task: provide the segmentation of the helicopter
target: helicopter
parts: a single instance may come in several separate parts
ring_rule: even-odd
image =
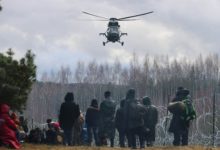
[[[135,21],[139,19],[129,19],[132,18],[145,15],[152,13],[154,12],[152,11],[140,14],[124,17],[118,18],[114,18],[116,17],[109,18],[93,14],[88,12],[82,11],[82,13],[95,17],[102,19],[100,20],[94,20],[97,21],[108,21],[108,27],[106,32],[104,33],[99,33],[99,35],[102,35],[106,37],[107,41],[102,43],[104,47],[108,42],[113,42],[113,43],[117,42],[121,44],[123,47],[124,43],[125,42],[121,42],[120,39],[123,36],[128,34],[126,33],[124,33],[120,31],[120,28],[119,21]]]

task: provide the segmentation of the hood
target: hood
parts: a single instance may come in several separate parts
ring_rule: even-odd
[[[142,101],[145,106],[147,106],[151,105],[151,101],[150,97],[146,96],[145,96]]]
[[[0,112],[3,114],[9,113],[10,107],[6,104],[1,104],[0,107]]]
[[[97,108],[98,108],[98,101],[95,99],[94,98],[91,102],[91,106]]]
[[[65,96],[64,100],[66,101],[64,102],[73,102],[74,100],[74,94],[72,92],[68,92]]]
[[[190,93],[189,90],[185,89],[181,90],[179,90],[176,94],[176,98],[180,101],[186,98],[187,98],[187,97],[189,94]]]
[[[126,99],[134,99],[135,97],[135,90],[133,89],[129,89],[126,95]]]

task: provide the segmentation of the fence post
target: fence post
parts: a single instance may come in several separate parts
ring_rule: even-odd
[[[216,98],[216,89],[214,90],[213,101],[213,131],[212,135],[213,133],[212,142],[213,148],[215,145],[215,123],[216,115],[215,111],[216,107],[215,108]]]
[[[33,119],[32,117],[31,124],[32,130],[34,127],[34,126],[33,123],[34,125]]]
[[[167,109],[165,121],[165,136],[163,146],[167,145],[166,144],[167,136],[167,130],[168,120],[168,116],[169,112],[168,109]],[[169,105],[170,101],[170,94],[168,94],[167,97],[167,107]]]

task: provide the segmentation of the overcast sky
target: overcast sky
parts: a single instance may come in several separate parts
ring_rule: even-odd
[[[32,49],[36,56],[36,63],[38,67],[38,77],[45,71],[57,70],[62,66],[68,66],[73,69],[77,61],[82,60],[87,62],[95,59],[99,62],[111,62],[118,58],[123,63],[127,63],[134,51],[140,58],[147,54],[151,56],[160,55],[167,55],[174,58],[181,58],[185,56],[191,59],[200,54],[208,55],[210,53],[216,53],[220,54],[220,0],[107,0],[14,0],[2,0],[1,3],[4,9],[0,13],[0,52],[4,52],[9,48],[13,48],[16,54],[16,58],[23,56],[28,49]],[[120,22],[122,32],[127,32],[129,36],[121,37],[124,42],[123,48],[119,43],[109,43],[104,47],[101,43],[106,40],[104,37],[97,35],[101,32],[105,32],[107,28],[107,22],[83,21],[83,19],[96,19],[90,16],[81,13],[87,11],[99,15],[107,17],[124,17],[150,11],[154,11],[154,13],[144,16],[138,17],[139,21],[129,22]]]

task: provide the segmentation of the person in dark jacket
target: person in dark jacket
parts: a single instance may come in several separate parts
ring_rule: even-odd
[[[175,113],[173,113],[173,116],[170,124],[169,131],[170,133],[171,131],[174,135],[174,139],[173,144],[175,146],[183,145],[188,145],[188,136],[189,128],[189,124],[188,120],[187,122],[181,119],[181,113],[179,112]],[[176,92],[176,96],[175,97],[172,101],[173,102],[177,102],[182,101],[187,98],[187,97],[189,94],[189,90],[182,88],[184,87],[179,87]]]
[[[57,144],[57,134],[55,128],[52,123],[52,119],[47,119],[47,123],[48,129],[46,132],[46,143],[49,144]]]
[[[125,141],[126,133],[125,126],[125,122],[123,114],[123,111],[125,100],[124,98],[123,100],[121,100],[120,104],[120,108],[116,111],[115,122],[115,126],[118,131],[119,135],[119,141],[120,147],[125,147]]]
[[[116,104],[114,100],[113,101],[111,97],[111,93],[110,91],[106,91],[104,94],[105,99],[100,105],[100,121],[101,121],[99,129],[100,129],[100,133],[99,131],[100,137],[100,141],[101,145],[106,145],[106,139],[110,139],[110,146],[113,147],[114,147],[115,128],[115,118]]]
[[[27,119],[24,119],[24,116],[20,116],[19,118],[20,124],[26,134],[28,133],[29,129],[28,128],[28,124],[27,126],[28,122],[27,124]]]
[[[146,145],[149,146],[153,146],[153,142],[155,141],[155,128],[158,121],[158,113],[157,108],[153,105],[151,103],[151,99],[149,97],[145,96],[142,100],[147,112],[145,113],[144,118],[144,125],[146,133],[145,135]]]
[[[146,112],[146,110],[143,105],[138,102],[135,97],[135,90],[133,89],[129,89],[126,96],[125,105],[123,110],[125,122],[125,129],[129,132],[129,136],[131,144],[131,148],[136,149],[136,134],[139,138],[140,148],[144,148],[144,137],[143,133],[145,132],[144,129],[144,115]]]
[[[72,139],[73,139],[72,137],[73,127],[74,123],[78,117],[79,117],[80,113],[79,105],[75,104],[74,101],[74,97],[73,93],[68,92],[65,96],[64,101],[65,99],[65,102],[61,104],[60,112],[59,117],[59,121],[60,125],[64,132],[64,144],[67,145],[71,146],[73,142]]]
[[[93,134],[96,146],[99,146],[98,128],[100,121],[100,112],[98,106],[98,101],[96,99],[92,99],[90,107],[87,109],[86,116],[87,131],[88,135],[88,145],[91,145],[92,141],[92,134]]]

